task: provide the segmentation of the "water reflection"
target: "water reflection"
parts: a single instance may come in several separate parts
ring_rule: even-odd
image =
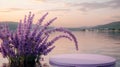
[[[76,52],[74,48],[74,45],[72,44],[73,43],[65,40],[60,40],[59,42],[55,43],[57,47],[58,48],[55,48],[49,56],[58,54],[73,53],[84,53],[101,54],[111,56],[117,59],[117,63],[116,67],[120,67],[120,33],[114,32],[87,32],[76,31],[72,32],[74,33],[78,40],[79,47],[79,51]],[[54,36],[57,34],[52,35]]]
[[[120,32],[98,32],[98,34],[102,34],[107,36],[109,38],[116,40],[120,40]]]

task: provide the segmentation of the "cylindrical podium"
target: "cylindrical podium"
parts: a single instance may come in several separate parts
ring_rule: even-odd
[[[116,59],[109,56],[100,55],[94,54],[63,54],[61,55],[57,55],[50,57],[49,61],[52,66],[55,67],[115,67]]]

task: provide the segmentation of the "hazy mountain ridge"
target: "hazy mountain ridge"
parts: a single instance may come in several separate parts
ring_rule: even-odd
[[[8,24],[8,25],[11,31],[12,30],[16,30],[18,25],[18,22],[0,22],[0,24],[4,24],[4,23]],[[35,24],[33,24],[32,27],[33,29],[35,26]],[[55,28],[53,27],[47,27],[51,29],[51,28]],[[43,26],[38,27],[41,28]]]
[[[112,22],[107,24],[94,26],[95,27],[84,27],[70,28],[65,28],[72,31],[85,31],[87,29],[120,29],[120,21],[115,21],[117,22]],[[7,23],[9,26],[11,30],[15,30],[17,28],[18,22],[0,22],[1,23]],[[51,28],[55,28],[53,27],[48,27]],[[35,26],[34,24],[33,27]]]
[[[120,29],[120,21],[115,21],[117,22],[112,22],[107,24],[101,25],[99,25],[91,28],[98,29]]]
[[[18,23],[19,22],[0,22],[2,24],[3,23],[7,23],[11,31],[12,30],[16,30]],[[83,27],[79,27],[81,28],[65,28],[70,30],[73,31],[82,31],[87,28]],[[55,27],[47,27],[51,29]],[[33,27],[35,26],[34,24]]]
[[[12,30],[16,30],[18,23],[19,22],[15,22],[9,21],[11,22],[6,21],[8,22],[0,22],[0,24],[7,23],[11,31]]]

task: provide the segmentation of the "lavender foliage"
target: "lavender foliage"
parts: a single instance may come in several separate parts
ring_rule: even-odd
[[[61,38],[66,38],[70,40],[75,42],[76,50],[78,50],[78,45],[76,37],[69,31],[65,29],[62,28],[48,29],[48,27],[51,23],[57,19],[56,17],[52,19],[43,26],[42,27],[42,23],[45,18],[48,14],[49,13],[47,13],[40,18],[37,23],[36,23],[34,28],[32,27],[33,23],[34,14],[31,14],[31,11],[28,16],[28,18],[26,15],[23,21],[21,19],[20,21],[15,32],[12,32],[9,28],[7,24],[0,24],[0,39],[2,40],[0,50],[1,54],[2,52],[3,57],[6,57],[10,59],[14,57],[15,58],[19,59],[20,57],[33,56],[38,60],[37,58],[41,55],[46,55],[50,52],[55,48],[54,43],[55,42]],[[65,33],[64,35],[60,35],[54,38],[50,41],[48,41],[48,39],[52,32],[61,32]]]

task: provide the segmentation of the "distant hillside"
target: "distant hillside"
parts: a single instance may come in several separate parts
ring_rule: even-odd
[[[18,22],[0,22],[2,24],[3,23],[7,23],[11,31],[12,30],[16,30],[17,26],[18,26]],[[50,29],[55,28],[53,27],[47,27]],[[33,23],[33,29],[35,25]],[[41,28],[40,26],[39,28]]]
[[[18,23],[16,22],[0,22],[1,23],[7,23],[11,31],[12,30],[16,30]]]
[[[116,21],[118,22],[114,22],[107,24],[103,25],[99,25],[92,28],[96,29],[106,29],[104,28],[111,29],[120,29],[120,21]]]
[[[77,28],[65,28],[72,31],[84,31],[89,28],[85,27],[79,27]]]

